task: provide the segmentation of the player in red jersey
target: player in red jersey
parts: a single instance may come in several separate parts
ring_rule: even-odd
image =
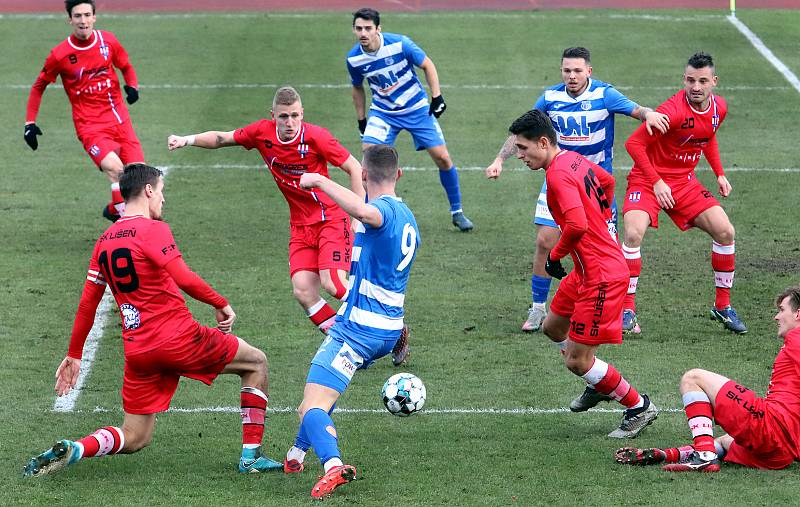
[[[585,380],[591,392],[606,399],[615,399],[626,407],[622,424],[608,435],[615,438],[634,438],[658,416],[658,410],[646,395],[641,395],[612,366],[596,357],[595,353],[600,344],[618,344],[622,342],[621,316],[623,299],[627,288],[628,270],[615,236],[609,232],[607,221],[611,219],[610,203],[613,198],[614,178],[599,166],[576,153],[558,148],[556,133],[548,116],[535,108],[517,119],[509,129],[514,138],[518,158],[533,170],[546,169],[547,202],[555,221],[561,228],[561,237],[546,259],[546,271],[552,276],[563,280],[556,291],[550,311],[543,324],[543,332],[561,348],[568,369]],[[570,254],[576,267],[568,276],[561,263],[561,259]]]
[[[684,75],[684,88],[656,109],[669,117],[669,129],[666,134],[650,135],[640,126],[624,145],[635,163],[629,176],[624,206],[624,234],[623,249],[630,271],[630,282],[624,310],[624,327],[626,331],[637,330],[635,296],[642,267],[641,244],[648,227],[658,228],[658,214],[663,209],[682,231],[697,227],[709,234],[712,239],[712,253],[711,260],[716,289],[716,299],[711,311],[712,318],[722,322],[725,328],[740,334],[746,333],[747,329],[730,304],[730,293],[733,283],[735,264],[734,228],[719,202],[696,178],[694,170],[703,154],[716,176],[720,195],[726,197],[731,194],[732,187],[725,175],[720,159],[716,134],[727,113],[726,101],[712,93],[718,79],[711,55],[696,52],[688,61]]]
[[[98,168],[107,175],[111,183],[111,201],[103,210],[103,216],[114,222],[124,212],[124,202],[119,189],[119,179],[126,164],[144,162],[144,157],[141,146],[133,128],[127,108],[122,100],[119,81],[115,68],[121,71],[126,83],[124,87],[128,104],[134,104],[139,98],[137,76],[124,48],[111,32],[95,30],[95,5],[93,0],[65,0],[65,6],[73,32],[67,39],[52,49],[37,79],[31,89],[27,106],[24,139],[33,151],[38,148],[38,136],[43,134],[36,121],[43,94],[48,85],[55,82],[59,75],[72,108],[72,115],[77,136]]]
[[[74,323],[68,353],[56,371],[56,391],[59,396],[67,394],[78,380],[84,343],[93,323],[97,307],[108,284],[120,309],[125,361],[122,394],[125,415],[122,427],[107,426],[77,441],[61,440],[50,449],[31,459],[24,471],[25,478],[53,472],[87,457],[136,452],[150,444],[155,427],[157,413],[167,410],[181,376],[198,380],[210,385],[219,374],[229,373],[241,376],[241,412],[243,428],[243,449],[238,470],[243,473],[279,469],[283,466],[261,454],[267,399],[268,378],[267,359],[263,352],[230,333],[236,315],[227,301],[186,266],[169,227],[161,218],[164,180],[158,169],[142,164],[127,165],[120,181],[121,191],[127,204],[125,215],[105,231],[95,244],[83,292]],[[209,328],[196,323],[187,307],[180,290],[216,309],[217,328]]]
[[[299,187],[300,176],[308,171],[328,176],[328,163],[340,168],[350,175],[351,190],[364,197],[361,165],[326,129],[303,121],[303,109],[299,94],[292,87],[282,87],[275,93],[270,120],[263,119],[233,131],[225,132],[212,131],[186,136],[168,136],[168,149],[173,150],[187,146],[194,146],[211,149],[239,145],[249,150],[254,148],[258,150],[289,205],[291,233],[289,248],[290,275],[295,298],[306,311],[309,319],[324,332],[333,324],[335,312],[320,295],[320,286],[337,299],[342,299],[347,292],[347,279],[351,258],[351,233],[348,215],[324,193]]]
[[[639,465],[667,463],[663,468],[668,471],[692,471],[715,472],[720,469],[719,460],[762,469],[783,469],[800,459],[800,287],[790,287],[776,297],[777,313],[774,318],[778,325],[778,336],[785,341],[774,362],[768,389],[765,398],[756,397],[754,392],[719,374],[700,369],[693,369],[683,375],[680,388],[689,426],[694,444],[677,448],[651,449],[622,448],[616,451],[615,458],[620,463]],[[714,421],[727,432],[715,440],[712,433]]]

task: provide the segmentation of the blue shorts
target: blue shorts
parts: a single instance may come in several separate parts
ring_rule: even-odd
[[[390,353],[395,345],[396,340],[371,339],[363,336],[346,337],[339,333],[335,325],[328,330],[328,335],[318,349],[311,363],[306,383],[313,383],[327,386],[342,394],[349,384],[356,370],[367,368],[376,360]]]
[[[367,125],[361,142],[369,144],[394,145],[397,135],[403,130],[407,130],[412,137],[417,151],[443,145],[445,141],[440,125],[434,116],[428,114],[428,108],[424,107],[408,113],[400,115],[390,115],[373,109],[369,110]]]
[[[536,209],[533,222],[536,225],[541,225],[556,228],[558,227],[551,214],[548,206],[546,194],[547,189],[546,180],[543,184],[538,197]],[[617,210],[616,199],[612,203],[612,221],[608,223],[609,230],[615,237],[617,234]]]

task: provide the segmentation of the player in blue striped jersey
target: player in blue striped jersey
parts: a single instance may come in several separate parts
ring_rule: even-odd
[[[346,65],[351,78],[353,101],[364,148],[373,145],[394,145],[397,135],[404,129],[412,136],[416,150],[427,150],[439,170],[439,177],[448,199],[453,224],[462,231],[471,231],[474,225],[463,213],[458,172],[449,154],[441,128],[437,120],[445,111],[446,105],[441,93],[437,70],[431,59],[407,36],[381,32],[379,13],[373,9],[363,8],[353,14],[353,31],[358,41],[346,56]],[[415,65],[423,70],[432,97],[429,105],[427,94],[415,71]],[[372,99],[368,114],[366,108],[366,93],[362,83],[366,79],[370,87]]]
[[[665,133],[670,123],[666,116],[647,107],[640,106],[626,97],[611,85],[593,78],[589,51],[582,47],[566,48],[562,54],[561,67],[562,83],[547,88],[535,103],[534,108],[547,113],[556,131],[560,148],[579,153],[612,174],[615,114],[623,114],[640,120],[646,124],[649,134],[655,129]],[[558,241],[560,232],[549,211],[546,199],[546,183],[543,183],[538,199],[534,221],[536,228],[536,245],[531,282],[532,304],[528,311],[528,317],[522,326],[522,331],[531,332],[539,330],[546,314],[545,306],[550,288],[551,278],[544,269],[548,253]],[[487,178],[497,178],[503,170],[503,162],[516,153],[513,136],[509,136],[493,163],[486,170]],[[633,318],[623,324],[626,331],[637,332],[638,326]],[[609,223],[609,229],[616,235],[616,202],[612,202],[613,223]]]
[[[338,447],[338,436],[330,415],[339,397],[350,383],[356,370],[368,367],[373,362],[391,352],[403,329],[405,293],[411,268],[420,242],[419,230],[412,211],[395,195],[395,185],[402,172],[398,168],[397,153],[393,147],[381,145],[365,149],[362,164],[367,193],[372,198],[369,202],[329,179],[314,173],[302,174],[300,186],[307,189],[317,188],[329,196],[343,209],[360,222],[354,243],[348,291],[334,323],[312,361],[307,378],[303,400],[298,410],[301,421],[295,442],[288,452],[284,464],[284,472],[289,473],[302,471],[306,452],[311,446],[325,468],[325,474],[312,489],[312,498],[324,498],[339,486],[355,478],[355,466],[343,464]]]

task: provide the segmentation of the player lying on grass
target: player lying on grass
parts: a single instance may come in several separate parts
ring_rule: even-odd
[[[627,447],[616,450],[615,459],[620,463],[639,465],[664,464],[663,469],[669,471],[690,471],[715,472],[720,470],[720,460],[760,469],[784,469],[800,458],[800,286],[787,289],[776,297],[777,312],[774,318],[778,325],[778,335],[784,342],[774,362],[768,389],[764,398],[757,397],[753,391],[719,374],[701,369],[694,369],[684,373],[679,387],[694,444],[676,448],[660,448],[640,449]],[[714,421],[728,433],[714,439],[713,434]]]
[[[74,323],[68,353],[56,371],[56,393],[60,396],[68,394],[78,381],[84,343],[93,324],[95,313],[106,287],[110,287],[120,311],[125,360],[122,393],[124,416],[122,427],[106,426],[78,440],[61,440],[50,449],[31,459],[24,469],[24,478],[48,474],[86,458],[121,453],[135,453],[150,444],[154,432],[157,413],[167,410],[181,376],[198,380],[210,385],[219,374],[235,374],[241,377],[242,454],[239,463],[239,472],[258,472],[281,468],[281,464],[261,455],[268,387],[268,364],[264,353],[230,333],[236,315],[227,301],[186,265],[169,227],[162,219],[164,179],[158,169],[142,164],[126,166],[120,181],[120,188],[126,203],[125,214],[97,240],[90,262],[87,278]],[[181,290],[198,300],[215,307],[218,328],[209,328],[196,323],[186,305]]]

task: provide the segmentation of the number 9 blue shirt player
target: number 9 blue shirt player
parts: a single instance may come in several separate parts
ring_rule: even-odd
[[[302,188],[321,190],[358,221],[352,255],[352,264],[347,292],[334,323],[312,361],[305,385],[303,401],[298,409],[300,424],[294,445],[289,450],[283,465],[286,473],[301,472],[306,452],[312,447],[324,466],[325,474],[312,489],[311,497],[320,499],[330,495],[336,487],[355,479],[356,468],[342,462],[338,446],[338,435],[330,415],[339,397],[349,384],[356,370],[368,367],[372,362],[390,353],[404,328],[404,299],[410,271],[420,242],[419,230],[412,211],[395,195],[395,185],[401,174],[396,150],[392,146],[379,145],[364,149],[362,166],[367,193],[372,198],[367,202],[351,191],[316,173],[303,173],[299,183]]]
[[[393,145],[400,131],[407,130],[413,139],[416,150],[427,150],[439,170],[440,181],[448,198],[453,225],[465,232],[473,230],[473,223],[463,214],[458,172],[450,157],[441,128],[437,120],[445,111],[446,105],[441,93],[437,70],[431,59],[407,36],[381,32],[380,15],[375,9],[363,8],[353,13],[353,29],[357,42],[346,57],[346,65],[351,78],[353,101],[364,148],[373,145]],[[431,92],[430,105],[425,90],[415,72],[415,66],[422,69]],[[372,96],[368,118],[366,108],[366,94],[363,85],[364,78],[368,82]]]

